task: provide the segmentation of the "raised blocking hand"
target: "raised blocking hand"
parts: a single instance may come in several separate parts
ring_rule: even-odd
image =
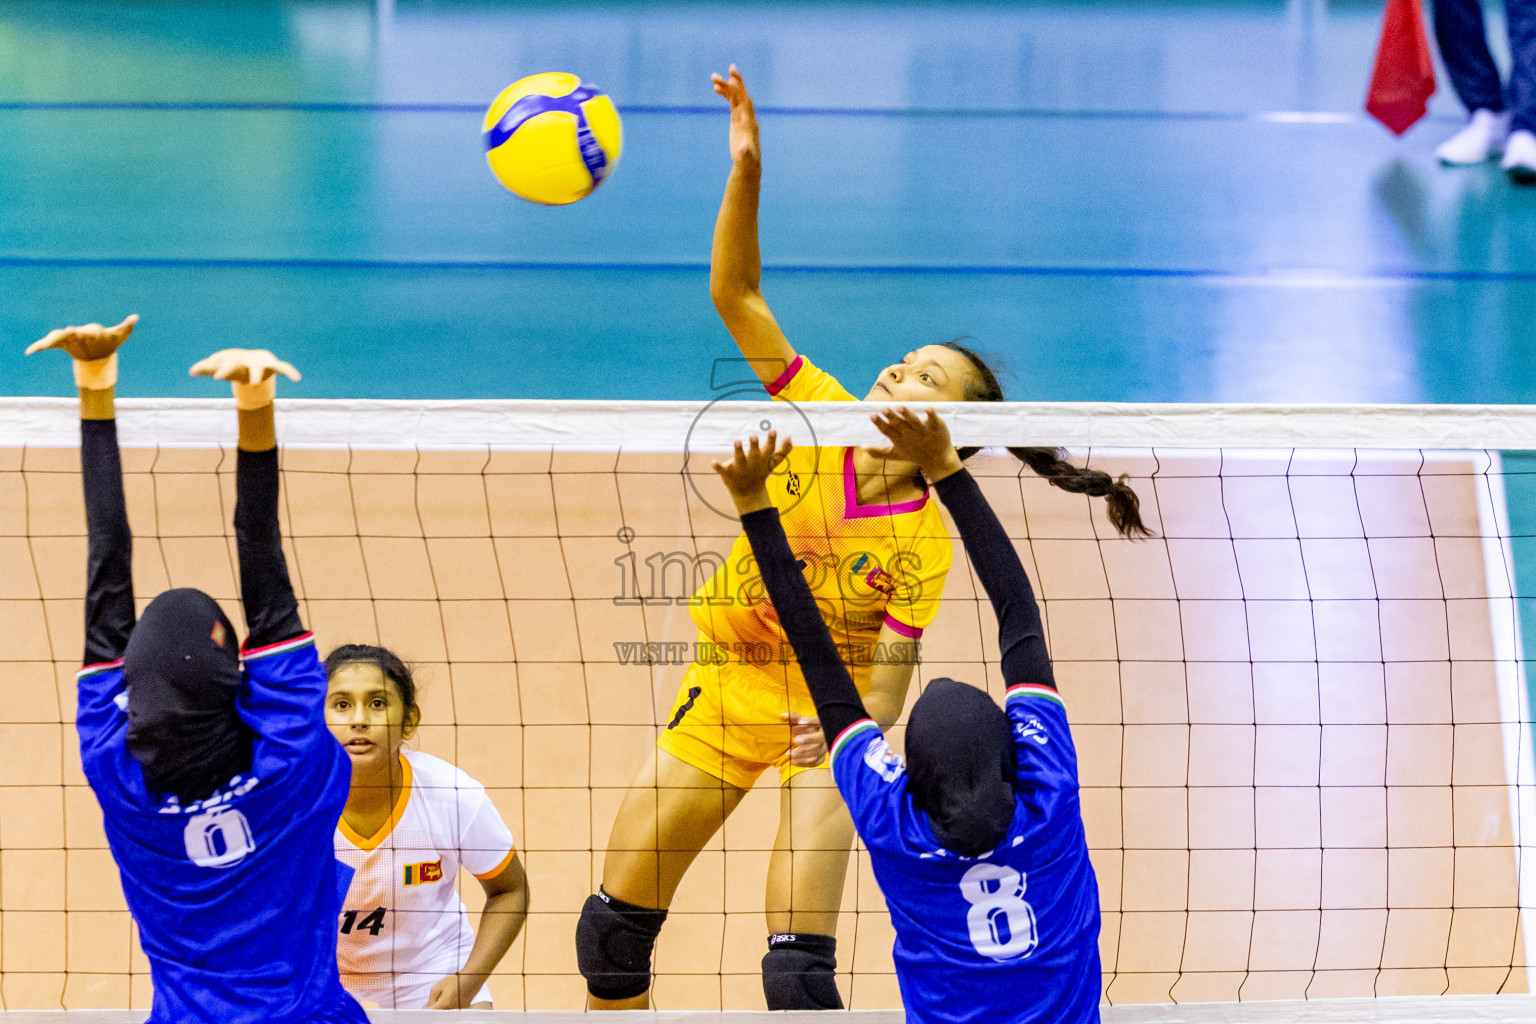
[[[109,328],[97,323],[56,329],[27,348],[26,356],[49,349],[65,350],[72,358],[76,384],[82,391],[82,401],[87,401],[84,392],[95,393],[87,403],[108,403],[92,411],[82,405],[88,418],[108,418],[110,414],[110,396],[117,379],[116,350],[127,340],[138,320],[138,314],[133,314],[117,325]]]
[[[28,346],[25,352],[26,356],[49,349],[63,350],[76,360],[91,362],[109,357],[124,343],[132,332],[139,318],[137,314],[132,314],[116,326],[108,327],[95,323],[79,326],[71,326],[53,330],[44,337]]]
[[[231,382],[238,409],[255,409],[271,403],[275,394],[275,380],[278,373],[297,383],[302,376],[291,364],[279,359],[268,350],[253,350],[232,348],[219,351],[193,365],[190,370],[190,375],[210,377]]]
[[[908,407],[896,407],[883,410],[871,416],[871,421],[891,443],[887,448],[873,450],[875,455],[889,459],[898,459],[916,464],[929,483],[936,482],[962,469],[963,465],[953,444],[947,427],[931,407],[920,417]]]
[[[753,435],[747,448],[739,440],[735,442],[733,458],[728,462],[717,462],[712,465],[731,495],[740,515],[770,507],[772,503],[766,488],[766,480],[772,472],[792,451],[792,443],[787,439],[779,447],[776,431],[769,430],[765,445],[761,445],[757,436]]]
[[[281,374],[296,382],[301,380],[301,375],[291,364],[279,359],[268,350],[254,350],[231,348],[221,350],[198,362],[190,370],[190,374],[196,376],[208,376],[219,380],[251,385],[260,384]]]

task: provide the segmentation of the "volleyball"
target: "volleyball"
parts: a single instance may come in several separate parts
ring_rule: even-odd
[[[488,166],[503,186],[525,200],[544,205],[567,205],[583,198],[603,183],[616,165],[622,149],[622,126],[616,107],[608,96],[571,73],[548,72],[524,77],[503,90],[487,109],[482,128]]]

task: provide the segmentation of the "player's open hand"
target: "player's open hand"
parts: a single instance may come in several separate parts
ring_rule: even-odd
[[[212,377],[216,379],[244,385],[260,385],[280,374],[296,382],[301,379],[301,375],[291,364],[279,359],[269,351],[231,348],[219,351],[193,365],[190,370],[190,375]]]
[[[759,131],[753,102],[736,67],[733,63],[726,77],[716,73],[711,76],[714,90],[730,102],[729,150],[734,163],[756,166],[760,161]]]
[[[825,736],[817,717],[800,715],[793,712],[786,712],[781,717],[789,724],[791,732],[790,763],[797,767],[816,767],[824,761],[827,755],[827,746]]]
[[[765,444],[760,444],[758,437],[754,435],[746,447],[740,440],[735,442],[733,458],[728,462],[715,462],[713,466],[731,495],[740,515],[770,507],[772,503],[766,488],[766,479],[791,452],[793,444],[787,439],[779,446],[776,431],[769,430]]]
[[[25,351],[26,356],[49,349],[63,350],[76,360],[87,362],[103,359],[113,354],[127,339],[132,332],[139,318],[135,313],[113,327],[105,327],[98,323],[55,329],[41,339],[31,344]]]
[[[921,417],[906,406],[883,410],[871,416],[871,421],[891,443],[887,448],[873,450],[878,457],[898,459],[916,464],[930,484],[961,470],[963,466],[954,447],[947,427],[931,407]]]

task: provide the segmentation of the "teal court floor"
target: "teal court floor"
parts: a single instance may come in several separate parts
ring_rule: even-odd
[[[0,395],[64,394],[70,383],[49,360],[22,360],[20,348],[53,325],[139,313],[145,318],[121,381],[125,395],[213,395],[185,369],[211,348],[236,343],[275,348],[307,372],[292,394],[312,397],[690,399],[709,397],[711,360],[735,354],[706,294],[710,233],[728,166],[724,104],[709,90],[708,73],[738,62],[761,107],[766,168],[761,219],[765,293],[795,344],[862,391],[866,380],[913,346],[963,335],[1002,363],[1009,397],[1034,400],[1527,402],[1536,395],[1536,191],[1512,187],[1494,166],[1443,170],[1431,153],[1463,116],[1443,77],[1429,117],[1399,141],[1361,112],[1382,6],[1349,0],[1058,0],[1035,3],[492,3],[481,0],[148,0],[142,3],[0,0]],[[627,144],[617,170],[597,194],[567,209],[536,208],[505,193],[484,167],[479,112],[512,79],[547,69],[570,69],[612,93],[623,113]]]

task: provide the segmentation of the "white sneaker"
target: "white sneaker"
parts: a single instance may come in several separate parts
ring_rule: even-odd
[[[1485,109],[1479,109],[1473,112],[1469,124],[1437,148],[1436,154],[1443,163],[1455,165],[1477,164],[1497,155],[1503,150],[1510,123],[1510,115],[1507,111],[1498,113]]]
[[[1536,185],[1536,135],[1527,130],[1518,130],[1510,134],[1506,144],[1505,153],[1501,166],[1515,183],[1523,185]]]

